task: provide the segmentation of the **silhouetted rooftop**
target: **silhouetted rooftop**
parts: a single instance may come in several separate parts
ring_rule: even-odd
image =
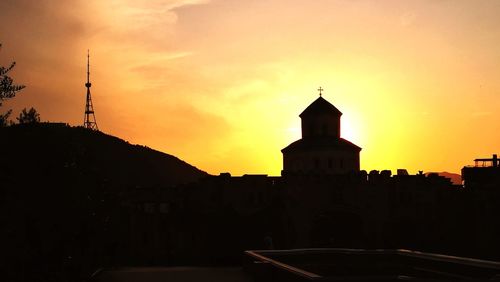
[[[340,116],[342,113],[336,107],[326,100],[320,96],[318,99],[317,99],[312,103],[299,115],[301,118],[308,115],[328,114],[332,114]]]
[[[302,151],[315,150],[326,150],[334,148],[343,149],[350,149],[361,150],[360,147],[342,138],[330,137],[322,137],[320,138],[305,138],[295,141],[285,148],[281,150],[284,153],[298,150]]]

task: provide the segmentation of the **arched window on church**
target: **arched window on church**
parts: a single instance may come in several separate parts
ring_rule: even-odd
[[[331,169],[333,168],[333,162],[332,158],[328,158],[328,168]]]
[[[323,136],[327,136],[328,132],[327,130],[327,126],[328,125],[324,124],[322,126],[322,134]]]
[[[341,169],[344,168],[344,159],[342,158],[340,158],[340,167]]]

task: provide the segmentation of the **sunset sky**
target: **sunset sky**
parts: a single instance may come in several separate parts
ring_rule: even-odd
[[[280,1],[174,0],[1,0],[0,5],[0,44],[0,65],[18,62],[12,75],[16,82],[27,86],[17,97],[4,104],[0,112],[13,108],[15,117],[22,108],[34,106],[40,113],[42,121],[65,122],[75,126],[82,124],[85,99],[86,52],[90,48],[92,92],[98,125],[103,132],[171,154],[210,173],[230,172],[234,175],[253,173],[279,175],[282,167],[281,149],[300,137],[300,112],[318,97],[317,87],[324,87],[323,97],[342,111],[342,136],[363,148],[361,155],[361,168],[366,170],[407,168],[413,174],[419,170],[456,172],[476,158],[500,152],[500,0],[362,1],[284,0]]]

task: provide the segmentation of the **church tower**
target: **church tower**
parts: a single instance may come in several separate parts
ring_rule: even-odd
[[[340,119],[342,114],[336,107],[320,96],[320,97],[307,107],[299,116],[301,118],[302,138],[307,138],[330,137],[340,138]]]
[[[303,111],[299,116],[301,118],[302,138],[294,142],[282,150],[283,156],[283,175],[298,174],[341,174],[355,171],[359,171],[360,167],[359,155],[361,148],[341,137],[341,125],[340,121],[342,113],[337,108],[322,97],[323,88],[319,88],[320,96]]]

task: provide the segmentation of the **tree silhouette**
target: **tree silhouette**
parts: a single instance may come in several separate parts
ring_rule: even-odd
[[[18,120],[19,124],[32,124],[40,122],[40,116],[38,112],[32,107],[27,111],[25,107],[20,114],[19,117],[15,118]]]
[[[0,66],[0,106],[2,106],[2,102],[7,99],[12,98],[21,90],[26,86],[22,85],[15,85],[12,78],[8,74],[14,67],[16,63],[13,62],[7,67]],[[4,114],[0,114],[0,126],[4,126],[7,124],[7,120],[10,114],[11,114],[11,110],[9,110]],[[0,50],[2,46],[0,43]]]

